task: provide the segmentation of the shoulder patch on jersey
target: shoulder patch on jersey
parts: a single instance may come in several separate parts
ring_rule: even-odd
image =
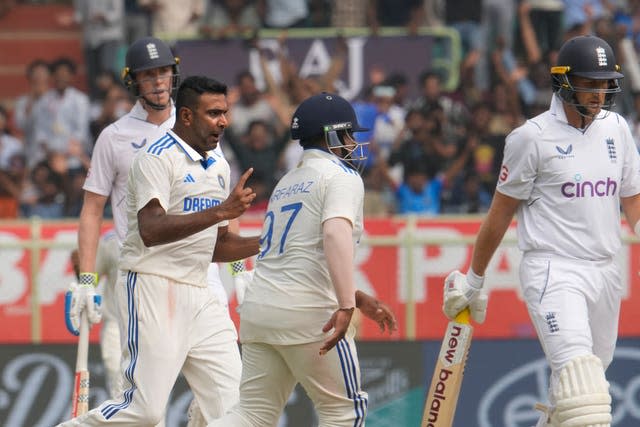
[[[176,141],[169,135],[165,135],[147,148],[147,152],[156,156],[161,154],[165,150],[176,144]]]

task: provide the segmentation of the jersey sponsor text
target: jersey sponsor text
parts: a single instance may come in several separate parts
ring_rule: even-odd
[[[183,212],[196,212],[216,206],[217,206],[222,202],[219,200],[214,198],[200,197],[185,197],[183,205]]]
[[[563,196],[567,198],[601,197],[615,196],[616,194],[618,183],[613,179],[607,176],[606,180],[598,180],[594,182],[588,180],[583,182],[568,182],[561,185],[561,191]]]

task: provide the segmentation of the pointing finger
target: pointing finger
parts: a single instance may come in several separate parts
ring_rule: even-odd
[[[249,177],[252,173],[254,169],[253,168],[249,168],[243,173],[238,182],[237,186],[242,187],[244,187]]]

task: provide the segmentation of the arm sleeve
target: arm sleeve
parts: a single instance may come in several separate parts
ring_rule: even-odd
[[[509,134],[506,139],[504,151],[504,156],[498,178],[497,189],[503,194],[519,200],[524,200],[528,199],[533,189],[538,169],[538,161],[539,155],[536,142],[539,131],[537,126],[528,121],[528,123],[516,129]]]
[[[349,220],[353,226],[359,214],[364,196],[364,187],[361,177],[356,173],[345,172],[338,173],[329,179],[326,183],[327,187],[323,212],[322,215],[322,222],[332,218],[340,217]]]
[[[169,162],[166,158],[147,153],[142,151],[134,160],[131,170],[129,179],[132,191],[136,196],[135,202],[136,213],[145,206],[153,199],[157,199],[165,211],[169,210],[171,181],[172,174]]]
[[[110,126],[108,127],[98,136],[91,158],[90,172],[85,181],[83,189],[106,197],[110,195],[114,183],[116,178],[116,171],[115,167],[116,163],[112,149],[114,145]]]
[[[624,155],[622,173],[620,196],[623,197],[629,197],[639,193],[640,185],[640,157],[627,123],[622,117],[618,116],[618,118],[622,132],[623,137]]]

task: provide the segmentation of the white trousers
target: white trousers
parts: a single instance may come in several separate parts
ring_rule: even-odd
[[[209,421],[222,415],[238,401],[238,388],[241,371],[241,363],[235,328],[229,316],[227,308],[220,302],[209,287],[199,287],[176,283],[159,276],[129,272],[120,276],[116,288],[116,297],[121,338],[125,338],[122,350],[125,384],[125,390],[115,399],[107,401],[86,414],[59,426],[96,426],[109,425],[151,427],[157,424],[162,417],[172,388],[181,370],[193,392],[205,419]]]
[[[302,385],[313,402],[318,415],[320,427],[356,427],[363,426],[367,411],[368,394],[360,389],[360,369],[353,338],[345,338],[333,349],[322,357],[318,353],[322,343],[318,342],[296,345],[273,345],[261,343],[243,343],[242,348],[243,369],[240,390],[240,402],[224,417],[209,423],[208,427],[275,427],[291,393],[298,382]]]
[[[520,265],[520,277],[523,294],[531,319],[551,370],[549,392],[558,386],[558,374],[565,364],[576,357],[592,354],[601,359],[605,370],[612,361],[616,343],[621,300],[623,293],[619,270],[614,261],[585,261],[573,260],[546,254],[526,253]],[[551,406],[556,403],[550,400]],[[538,425],[544,425],[541,420]]]

